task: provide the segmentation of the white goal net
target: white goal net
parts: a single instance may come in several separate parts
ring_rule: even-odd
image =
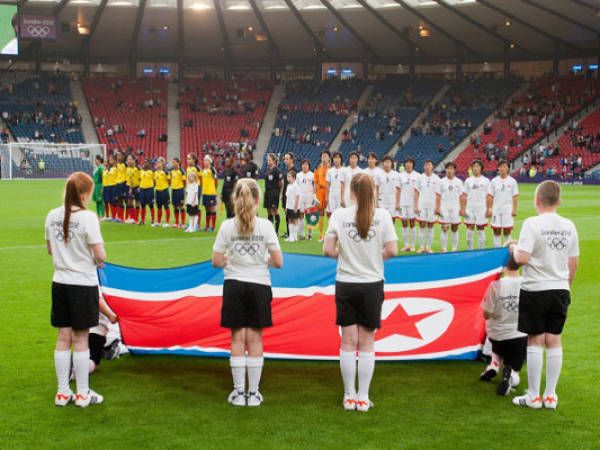
[[[94,167],[94,159],[97,154],[106,158],[106,144],[62,144],[40,143],[17,143],[0,144],[1,179],[34,178],[67,178],[72,172],[80,171],[92,174]]]

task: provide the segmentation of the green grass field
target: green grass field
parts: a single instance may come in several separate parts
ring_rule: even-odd
[[[560,404],[556,412],[513,407],[509,398],[495,396],[495,385],[478,381],[483,363],[461,361],[377,363],[370,395],[377,406],[366,414],[345,412],[341,407],[342,384],[337,362],[266,361],[261,387],[266,400],[260,408],[234,408],[225,401],[232,385],[227,359],[164,356],[124,357],[115,361],[104,361],[91,379],[91,386],[105,396],[105,404],[81,410],[71,405],[63,409],[52,405],[56,387],[53,359],[56,332],[49,324],[52,261],[45,251],[43,225],[47,211],[60,204],[64,181],[0,181],[0,448],[235,448],[309,448],[313,447],[410,448],[600,448],[600,388],[598,384],[598,340],[600,271],[597,260],[600,251],[600,189],[592,187],[565,187],[562,214],[573,219],[579,231],[581,251],[580,270],[573,286],[573,299],[564,335],[564,365],[558,389]],[[102,223],[109,262],[132,266],[151,268],[184,265],[209,259],[215,234],[198,233],[190,235],[177,230]],[[517,231],[524,218],[533,214],[533,186],[521,186]],[[320,253],[321,245],[315,242],[281,243],[284,252]],[[526,386],[526,375],[523,371],[520,389]],[[461,229],[461,245],[464,249],[464,229]]]

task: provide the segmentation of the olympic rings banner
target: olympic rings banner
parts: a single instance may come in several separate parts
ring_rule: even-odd
[[[486,332],[480,303],[490,283],[498,278],[508,258],[508,249],[503,249],[398,257],[385,263],[385,298],[382,308],[382,326],[375,334],[376,358],[380,360],[475,359]],[[220,327],[220,318],[223,272],[205,263],[176,268],[153,270],[137,269],[107,264],[99,273],[102,294],[111,308],[118,314],[123,340],[132,353],[163,353],[225,357],[229,355],[230,330]],[[321,256],[284,254],[284,268],[271,271],[273,291],[272,310],[274,327],[263,330],[265,357],[288,359],[335,360],[339,358],[340,330],[335,324],[335,283],[336,261]]]
[[[19,32],[20,38],[24,39],[43,40],[56,40],[57,36],[56,24],[56,20],[55,16],[35,15],[21,14],[19,24],[20,22]]]

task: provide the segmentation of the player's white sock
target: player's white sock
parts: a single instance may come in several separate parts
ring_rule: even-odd
[[[505,245],[507,241],[508,242],[512,240],[512,236],[510,235],[506,236],[505,235],[504,240]]]
[[[425,228],[420,228],[419,231],[419,237],[420,245],[423,249],[425,246]],[[416,242],[415,243],[416,245]]]
[[[264,361],[263,357],[248,357],[247,360],[248,384],[248,392],[254,392],[258,391]]]
[[[466,237],[467,247],[469,250],[473,250],[474,246],[474,230],[470,229],[467,229],[466,233]]]
[[[433,227],[427,229],[427,249],[431,249],[433,243],[434,235],[434,229]]]
[[[417,231],[416,227],[414,227],[410,229],[411,239],[412,244],[415,248],[417,245]]]
[[[540,385],[541,381],[543,361],[543,347],[527,346],[527,352],[528,392],[529,398],[534,399],[539,396]]]
[[[77,387],[77,394],[87,395],[89,388],[89,361],[90,355],[89,350],[78,352],[73,352],[73,367],[75,374],[76,383]]]
[[[408,247],[410,246],[409,237],[408,227],[402,227],[402,234],[404,245]]]
[[[458,231],[454,232],[451,232],[452,248],[454,249],[458,248],[459,237],[458,232]]]
[[[230,364],[233,382],[233,386],[236,391],[243,392],[245,391],[246,365],[246,358],[243,356],[233,357],[233,355],[230,359]]]
[[[546,386],[544,395],[552,396],[556,395],[556,387],[561,370],[562,364],[562,357],[563,355],[561,346],[557,348],[546,349]]]
[[[491,359],[492,363],[496,368],[497,369],[499,368],[501,360],[500,356],[492,351],[491,354]]]
[[[291,223],[288,224],[289,234],[289,239],[292,240],[295,238],[295,225],[294,225]]]
[[[356,358],[356,351],[348,352],[340,350],[340,366],[344,387],[345,394],[354,396],[356,393],[356,387],[355,387],[357,367]]]
[[[58,392],[65,394],[69,391],[69,374],[71,367],[71,354],[69,350],[61,351],[55,350],[54,355],[55,364],[55,368],[58,384]]]
[[[441,241],[441,246],[442,250],[446,250],[447,246],[448,238],[448,231],[443,229],[442,228],[440,237]]]
[[[374,352],[360,352],[359,350],[358,357],[358,395],[359,399],[364,399],[368,398],[369,391],[369,387],[371,382],[374,371],[375,365],[375,361]]]
[[[303,221],[299,221],[298,226],[299,235],[300,237],[304,237],[305,235],[304,223]]]
[[[501,235],[496,236],[494,233],[493,238],[493,244],[495,248],[497,248],[501,247]]]
[[[478,243],[479,249],[483,249],[485,246],[485,238],[486,240],[485,234],[485,230],[478,230]]]

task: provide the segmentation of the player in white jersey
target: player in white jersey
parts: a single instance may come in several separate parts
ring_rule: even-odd
[[[509,175],[509,164],[505,161],[499,161],[498,168],[499,175],[492,179],[488,188],[487,209],[487,216],[492,218],[493,242],[495,247],[500,247],[502,244],[502,233],[506,242],[511,240],[510,234],[514,226],[514,218],[517,212],[518,198],[519,194],[516,180]]]
[[[464,214],[466,199],[462,180],[455,176],[456,166],[455,162],[448,162],[445,166],[446,176],[440,180],[440,194],[437,198],[437,211],[440,217],[440,224],[442,225],[441,238],[441,251],[446,253],[448,237],[448,230],[450,227],[452,234],[452,250],[457,252],[458,242],[458,227],[461,222],[461,218]]]
[[[336,151],[333,155],[333,166],[328,171],[326,176],[327,186],[327,196],[328,200],[327,211],[328,217],[337,209],[345,206],[344,197],[344,192],[346,187],[344,177],[344,169],[341,165],[342,161],[342,154]]]
[[[359,158],[358,153],[354,151],[349,153],[348,161],[349,165],[344,168],[344,179],[343,177],[344,184],[347,188],[344,193],[344,207],[348,207],[353,206],[350,197],[350,191],[349,187],[353,176],[364,171],[358,166]]]
[[[438,176],[433,173],[433,162],[427,159],[424,164],[424,173],[420,176],[415,188],[414,203],[415,211],[420,228],[419,235],[421,246],[417,253],[422,253],[426,251],[433,254],[432,248],[434,233],[433,225],[437,222],[436,209],[437,196],[439,196],[440,180]],[[425,238],[425,230],[427,227],[427,238]]]
[[[467,227],[466,237],[468,250],[472,250],[474,246],[474,229],[477,228],[478,232],[478,245],[481,250],[485,245],[485,228],[488,224],[488,220],[486,216],[486,197],[488,192],[489,180],[482,175],[483,167],[481,160],[477,159],[472,162],[471,167],[473,175],[466,180],[464,186],[466,197],[466,206],[464,223]]]
[[[417,242],[415,223],[414,201],[415,193],[415,187],[421,175],[414,170],[415,160],[409,157],[404,160],[404,166],[405,170],[400,173],[400,201],[399,216],[402,222],[402,233],[404,245],[402,251],[415,251]]]
[[[376,199],[376,207],[380,207],[379,203],[381,186],[383,178],[382,170],[377,166],[378,159],[376,153],[370,152],[367,156],[367,162],[368,166],[362,171],[370,175],[371,175],[375,183]]]
[[[299,239],[304,239],[305,235],[304,214],[305,210],[313,206],[314,192],[314,175],[312,171],[310,171],[310,163],[308,160],[304,159],[301,164],[302,170],[296,175],[296,183],[300,196],[300,204],[298,213],[299,225]]]
[[[398,211],[400,207],[400,174],[393,169],[393,159],[387,154],[383,159],[383,167],[382,176],[379,194],[379,203],[380,207],[389,211],[393,221],[398,217]]]

